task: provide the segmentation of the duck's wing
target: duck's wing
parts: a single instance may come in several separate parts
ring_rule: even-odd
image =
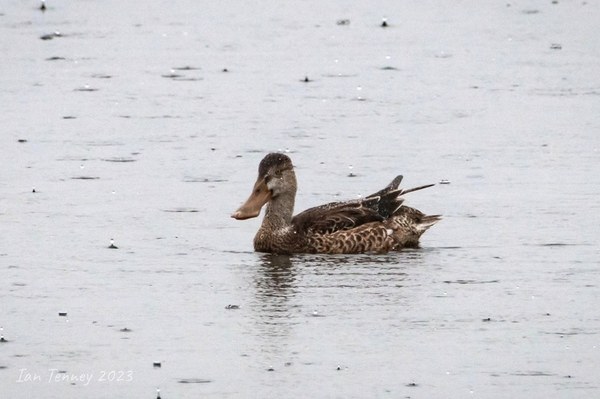
[[[367,223],[386,220],[400,210],[404,201],[400,196],[409,192],[416,191],[433,185],[427,185],[405,190],[398,188],[403,178],[400,174],[383,189],[362,199],[344,202],[334,202],[309,209],[295,216],[291,221],[297,233],[312,234],[329,234],[339,231],[352,229]]]
[[[308,209],[295,216],[292,220],[292,224],[297,232],[307,234],[329,234],[338,231],[351,229],[366,223],[377,221],[383,221],[385,217],[379,214],[377,204],[379,197],[374,198],[366,198],[363,200],[359,200],[344,202],[335,202]]]

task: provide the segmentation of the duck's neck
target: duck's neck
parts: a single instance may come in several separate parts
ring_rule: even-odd
[[[271,200],[267,206],[262,225],[262,228],[270,230],[277,230],[288,227],[291,223],[295,201],[295,191],[291,191],[280,194]]]

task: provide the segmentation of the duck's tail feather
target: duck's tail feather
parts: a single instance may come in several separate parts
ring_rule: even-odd
[[[432,226],[442,219],[442,215],[424,215],[419,221],[417,225],[417,228],[421,235],[422,234]]]
[[[435,185],[435,183],[433,184],[429,184],[412,188],[411,189],[401,190],[399,194],[399,195],[403,195],[408,193],[420,190],[431,187]]]

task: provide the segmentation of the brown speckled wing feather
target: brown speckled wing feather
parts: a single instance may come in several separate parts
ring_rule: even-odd
[[[380,221],[384,219],[377,211],[377,207],[373,207],[376,203],[371,199],[367,199],[362,201],[336,202],[309,209],[297,215],[292,219],[292,223],[296,231],[300,233],[313,234],[317,233],[322,234],[329,234],[337,231],[348,230],[369,222]]]

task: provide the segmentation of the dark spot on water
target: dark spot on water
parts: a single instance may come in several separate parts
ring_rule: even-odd
[[[63,35],[59,32],[52,32],[54,33],[47,34],[40,36],[40,39],[45,40],[51,40],[58,37],[62,37]]]
[[[350,24],[350,20],[348,19],[341,19],[337,21],[336,20],[336,24],[341,26],[345,26]]]
[[[119,330],[121,332],[127,333],[132,332],[132,330],[126,327]]]
[[[312,81],[307,77],[309,76],[305,76],[305,78],[300,81],[307,83]]]
[[[131,158],[117,157],[113,158],[106,158],[101,160],[107,162],[125,163],[132,162],[136,162],[136,160]]]
[[[239,307],[241,306],[237,305],[230,304],[226,306],[225,309],[230,310],[235,310],[241,308]]]
[[[9,367],[5,366],[0,366],[0,369],[6,369]]]
[[[386,19],[384,19],[381,24],[380,26],[384,28],[389,26]]]
[[[58,316],[62,317],[66,317],[67,316],[67,312],[60,312],[59,311]]]
[[[79,180],[96,180],[100,179],[99,177],[87,176],[75,176],[77,177],[73,177],[70,179]]]
[[[165,74],[161,75],[162,77],[167,78],[171,78],[171,79],[175,78],[179,78],[184,76],[184,75],[173,73],[168,73],[170,74]]]
[[[3,336],[1,337],[0,338],[0,343],[7,343],[10,341],[6,340]]]
[[[405,385],[408,387],[417,387],[418,385],[418,384],[414,382],[411,382]]]
[[[20,143],[25,143],[29,141],[26,139],[18,139],[17,141]]]
[[[62,119],[68,120],[72,119],[76,119],[76,117],[74,116],[66,115],[68,116],[63,116]]]
[[[181,207],[183,208],[166,209],[162,210],[163,212],[180,213],[195,213],[199,212],[199,210],[195,208],[185,208]]]
[[[161,368],[161,362],[153,362],[153,367],[156,368]]]
[[[541,12],[537,9],[524,9],[526,10],[522,10],[522,14],[528,15],[532,15],[540,13]]]
[[[74,91],[83,92],[95,92],[99,90],[100,89],[90,87],[91,86],[86,86],[74,89]]]
[[[224,68],[223,67],[222,72],[228,72],[230,71],[226,68]]]
[[[111,249],[118,249],[118,247],[113,243],[112,243],[106,248]]]
[[[46,58],[46,61],[51,61],[66,60],[66,59],[67,58],[58,56],[54,56],[52,57]]]
[[[439,184],[445,185],[450,184],[450,181],[446,179],[441,179],[443,180],[440,180]]]
[[[176,70],[187,71],[194,70],[200,70],[200,68],[198,67],[186,66],[182,66],[184,67],[175,67],[171,69]]]
[[[387,66],[380,68],[381,70],[386,71],[398,71],[399,69],[395,67],[391,66]]]
[[[492,319],[489,317],[482,319],[483,322],[490,322]]]
[[[562,45],[558,43],[553,43],[550,45],[550,49],[555,50],[560,50],[562,49]]]
[[[268,369],[266,370],[271,372],[275,370],[272,366],[268,368]]]
[[[94,74],[90,76],[93,78],[104,79],[108,79],[112,78],[112,76],[107,74]]]
[[[202,384],[209,383],[213,382],[213,381],[209,379],[195,378],[187,378],[185,379],[181,379],[177,382],[179,383],[186,384]]]

